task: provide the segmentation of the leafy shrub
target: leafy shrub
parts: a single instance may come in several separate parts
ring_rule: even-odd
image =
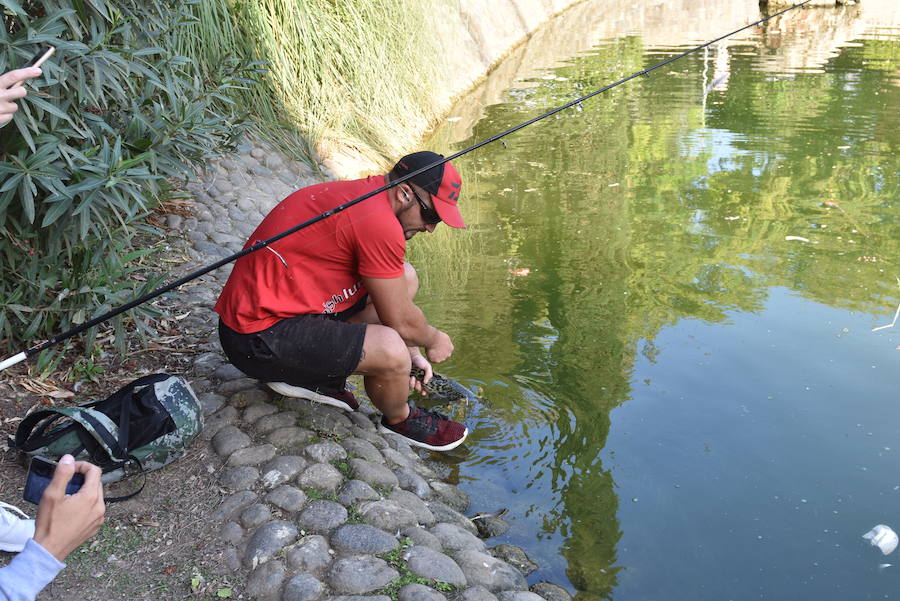
[[[44,44],[54,45],[58,51],[42,68],[45,75],[29,83],[29,95],[21,102],[13,121],[0,131],[0,335],[9,350],[35,338],[45,338],[102,313],[144,291],[157,282],[132,283],[130,275],[150,251],[138,248],[135,235],[160,233],[143,221],[164,196],[167,179],[192,177],[196,166],[211,156],[232,149],[246,122],[236,112],[227,94],[251,84],[258,65],[225,58],[202,77],[189,59],[176,53],[179,33],[196,21],[185,0],[33,0],[21,3],[14,0],[0,0],[5,25],[0,32],[0,73],[21,66]],[[153,307],[146,305],[134,309],[133,317],[145,328]],[[118,346],[125,347],[121,318],[116,324]]]

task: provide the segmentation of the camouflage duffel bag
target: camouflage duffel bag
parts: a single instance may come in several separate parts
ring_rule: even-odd
[[[88,461],[102,468],[104,483],[116,482],[143,472],[158,469],[183,456],[188,446],[202,429],[202,413],[198,399],[186,380],[179,376],[162,373],[142,377],[128,384],[106,399],[76,406],[41,409],[26,416],[17,428],[12,447],[30,456],[38,455],[54,459],[68,453],[78,460]]]

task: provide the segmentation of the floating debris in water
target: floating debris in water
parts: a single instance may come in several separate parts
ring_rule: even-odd
[[[449,122],[456,122],[461,120],[461,117],[450,117],[446,119]]]
[[[879,524],[862,536],[864,539],[869,540],[872,545],[878,547],[884,555],[888,555],[894,551],[898,544],[898,536],[891,528],[883,524]]]
[[[612,183],[607,185],[609,186],[607,187],[616,187],[620,185],[619,183]]]
[[[723,219],[730,221],[734,220],[738,220],[742,217],[738,216],[727,216]]]
[[[529,189],[526,189],[523,191],[527,193],[537,191],[537,188],[527,188]]]
[[[530,275],[530,269],[526,267],[527,268],[521,268],[510,270],[511,274],[518,277],[524,277]]]
[[[789,235],[784,237],[786,241],[799,241],[808,243],[811,241],[805,237]]]

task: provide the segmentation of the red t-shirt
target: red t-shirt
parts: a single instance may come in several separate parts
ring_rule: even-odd
[[[402,276],[405,252],[405,240],[403,230],[389,202],[387,192],[383,192],[263,248],[238,259],[214,309],[229,328],[241,333],[251,333],[263,330],[283,319],[303,314],[337,313],[353,306],[367,292],[360,277],[391,278]],[[245,244],[246,248],[386,184],[385,176],[372,176],[365,179],[322,183],[298,190],[279,203],[264,219]]]

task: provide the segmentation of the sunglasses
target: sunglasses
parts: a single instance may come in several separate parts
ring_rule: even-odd
[[[441,218],[440,217],[434,208],[428,206],[420,197],[413,187],[409,186],[412,192],[421,209],[421,215],[425,223],[431,225],[435,225],[441,222]]]

